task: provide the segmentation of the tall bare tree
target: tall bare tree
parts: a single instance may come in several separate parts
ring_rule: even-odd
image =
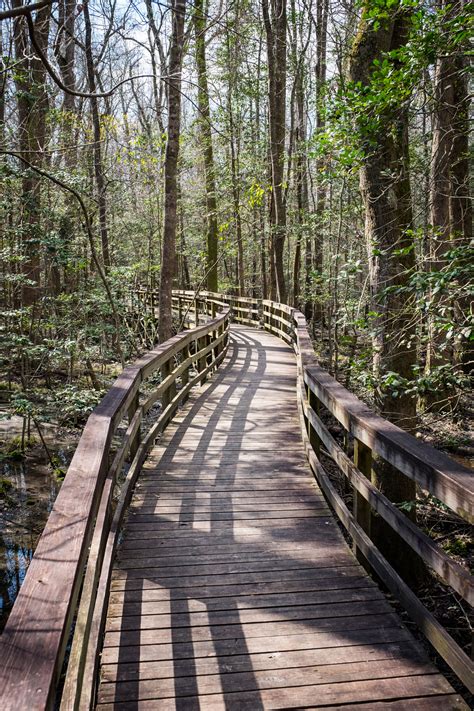
[[[199,120],[201,128],[206,185],[207,221],[207,290],[215,292],[218,288],[218,270],[217,266],[218,248],[217,199],[211,125],[207,71],[206,48],[206,19],[204,13],[204,5],[203,0],[195,0],[193,18],[194,22],[196,63],[198,79],[198,104],[200,116]]]
[[[271,258],[274,264],[274,279],[271,284],[271,298],[286,303],[287,297],[287,288],[283,261],[286,232],[286,210],[284,184],[285,146],[286,130],[286,85],[287,63],[287,7],[286,0],[270,0],[270,6],[267,0],[262,0],[262,8],[267,40],[269,128],[269,150],[272,190],[270,204]]]
[[[164,172],[164,218],[159,296],[159,335],[160,341],[164,341],[172,336],[172,289],[175,272],[176,252],[178,174],[178,166],[181,112],[181,76],[184,45],[184,29],[186,6],[185,0],[173,0],[172,7],[172,29],[169,56],[167,84],[168,110],[168,118],[167,139]]]
[[[34,18],[27,18],[21,15],[14,19],[14,40],[17,69],[15,76],[19,127],[18,134],[18,147],[23,158],[33,165],[40,168],[43,163],[44,150],[47,136],[47,113],[49,104],[46,83],[46,70],[32,43],[32,32],[42,53],[47,51],[50,25],[50,7],[46,6],[36,12]],[[33,170],[24,170],[22,181],[22,229],[23,259],[22,268],[25,281],[22,288],[22,300],[25,305],[33,304],[40,295],[41,278],[40,239],[41,181]],[[14,9],[22,6],[21,0],[12,0]]]
[[[85,30],[85,48],[88,85],[91,94],[90,99],[94,141],[93,146],[93,160],[99,212],[99,227],[100,231],[103,263],[106,270],[110,268],[111,263],[107,217],[106,184],[102,151],[101,125],[99,109],[99,100],[95,94],[97,86],[92,44],[92,24],[89,9],[89,0],[85,0],[83,7]]]

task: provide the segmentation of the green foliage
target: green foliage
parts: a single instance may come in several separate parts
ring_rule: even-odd
[[[10,492],[13,487],[13,485],[10,480],[2,477],[1,479],[0,477],[0,494],[2,497],[6,496]]]
[[[452,540],[444,541],[442,544],[443,549],[448,553],[464,557],[469,553],[473,546],[471,542],[460,537],[456,537]]]
[[[411,500],[407,501],[404,501],[397,504],[396,504],[398,508],[402,511],[406,513],[410,513],[416,510],[416,506],[417,504],[416,500]]]
[[[26,449],[30,449],[38,443],[38,439],[35,437],[24,438],[18,435],[9,439],[4,448],[3,452],[0,456],[0,460],[21,460],[25,458]]]
[[[73,385],[69,385],[56,391],[54,395],[55,402],[61,425],[75,425],[84,424],[89,415],[99,402],[105,393],[105,391],[99,391],[83,388],[79,388]]]

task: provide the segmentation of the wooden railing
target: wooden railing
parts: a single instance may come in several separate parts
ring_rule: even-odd
[[[304,445],[310,465],[321,488],[336,514],[354,542],[354,546],[389,590],[402,604],[428,640],[468,688],[473,691],[474,666],[471,660],[423,604],[378,549],[364,529],[368,516],[375,514],[381,517],[429,567],[469,605],[474,603],[474,578],[414,523],[371,482],[371,464],[374,457],[380,457],[432,495],[461,518],[473,523],[474,480],[472,471],[404,431],[378,415],[319,366],[303,313],[289,306],[270,301],[203,292],[196,295],[192,292],[181,292],[183,304],[187,302],[193,315],[217,298],[230,306],[233,321],[264,328],[282,339],[295,349],[298,367],[298,398]],[[321,451],[330,456],[354,493],[355,513],[351,512],[337,491],[320,460]],[[345,443],[352,442],[353,460],[324,425],[322,414],[325,409],[343,426]]]
[[[122,520],[130,499],[134,483],[148,451],[195,385],[202,383],[224,358],[228,343],[229,309],[225,304],[214,303],[211,318],[191,330],[179,333],[125,369],[88,420],[0,641],[0,695],[2,711],[9,709],[28,711],[50,709],[57,705],[61,674],[66,673],[60,709],[87,709],[93,706],[98,656],[103,633],[112,563]],[[147,414],[158,400],[161,405],[157,418],[148,423]],[[143,392],[142,387],[152,375],[159,376],[159,383]],[[177,294],[174,300],[177,307],[183,309],[186,301]],[[63,662],[68,644],[70,650],[65,671]],[[141,432],[145,424],[151,425],[142,438]],[[123,471],[127,457],[130,463],[127,471]],[[121,443],[113,447],[119,435]]]
[[[434,648],[449,665],[470,691],[474,692],[474,666],[471,660],[444,628],[427,609],[374,544],[363,528],[368,513],[380,516],[437,575],[470,605],[474,602],[474,578],[378,490],[371,482],[371,463],[373,455],[380,457],[432,495],[459,516],[473,523],[474,482],[473,472],[379,416],[320,367],[316,359],[304,316],[300,311],[293,310],[282,323],[286,336],[291,335],[298,361],[298,397],[304,444],[311,467],[320,486],[339,519],[374,572],[401,603]],[[331,481],[318,456],[321,448],[331,457],[354,490],[355,516],[348,508]],[[320,417],[325,408],[342,426],[346,434],[345,441],[353,440],[354,462],[335,440]],[[285,306],[279,315],[287,313]],[[360,506],[360,498],[367,504]]]
[[[262,303],[261,299],[255,299],[204,291],[200,292],[176,290],[173,293],[173,305],[178,324],[183,325],[187,323],[193,323],[198,324],[200,319],[204,316],[214,316],[217,310],[226,307],[231,309],[234,321],[247,325],[258,327],[261,325]],[[143,308],[148,309],[149,313],[158,317],[158,293],[150,289],[138,289],[133,294]]]

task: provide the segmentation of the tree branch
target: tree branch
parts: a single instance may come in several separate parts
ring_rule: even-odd
[[[38,42],[35,34],[34,25],[30,14],[28,13],[26,17],[31,42],[40,60],[53,80],[61,90],[68,94],[82,98],[106,98],[111,96],[119,87],[133,79],[145,78],[149,78],[153,75],[140,75],[132,77],[128,77],[117,83],[113,88],[106,92],[93,93],[74,91],[66,86],[53,68],[44,52],[42,50]],[[44,6],[49,3],[43,3]]]
[[[16,17],[21,16],[30,16],[30,12],[31,13],[35,11],[40,10],[57,1],[58,0],[42,0],[39,2],[33,3],[26,5],[21,6],[4,11],[0,12],[0,21],[7,19]]]

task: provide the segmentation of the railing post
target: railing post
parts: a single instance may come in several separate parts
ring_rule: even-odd
[[[210,348],[209,352],[206,357],[206,365],[208,366],[212,363],[213,359],[213,350],[211,349]],[[211,345],[213,340],[213,336],[214,332],[210,332],[205,338],[205,342],[207,346]]]
[[[201,373],[206,369],[207,361],[206,356],[201,356],[198,360],[198,372]],[[204,348],[207,342],[206,336],[197,339],[197,350],[199,351]],[[207,378],[205,374],[201,377],[200,384],[202,385],[205,383]]]
[[[162,395],[161,400],[162,410],[164,410],[169,404],[173,398],[176,393],[176,385],[173,381],[173,383],[165,389]],[[171,360],[167,360],[161,367],[161,373],[162,381],[171,373],[172,367]]]
[[[213,355],[214,359],[217,359],[222,349],[222,343],[220,342],[216,343],[213,349]],[[220,326],[213,332],[213,336],[214,340],[217,340],[220,336],[222,332],[222,326]]]
[[[268,325],[269,327],[269,316],[270,306],[267,305],[269,304],[263,305],[262,303],[263,311],[263,324],[264,330],[268,331],[269,330]]]
[[[182,388],[185,388],[189,381],[189,367],[190,366],[186,367],[181,376],[181,382]],[[189,344],[188,344],[182,349],[181,354],[183,362],[189,357],[190,353]],[[186,402],[188,395],[185,395],[183,398],[182,403]]]
[[[181,297],[182,296],[178,295],[178,320],[181,328],[182,318],[182,302]]]
[[[370,538],[371,536],[371,521],[372,517],[371,508],[369,503],[354,487],[353,492],[353,508],[354,516],[357,522]],[[370,448],[358,439],[354,438],[354,463],[358,470],[371,481],[372,461],[372,452]],[[353,550],[360,562],[365,563],[365,559],[355,545]]]
[[[315,430],[312,426],[310,421],[308,417],[308,435],[310,443],[319,460],[320,457],[321,445],[321,441]],[[314,412],[319,418],[320,412],[320,403],[318,399],[308,385],[307,388],[307,396],[309,405]]]
[[[137,431],[130,443],[129,454],[129,461],[133,461],[139,445],[141,438],[141,427],[138,427]],[[139,406],[139,392],[137,391],[128,409],[127,413],[127,417],[129,424],[132,420]]]

